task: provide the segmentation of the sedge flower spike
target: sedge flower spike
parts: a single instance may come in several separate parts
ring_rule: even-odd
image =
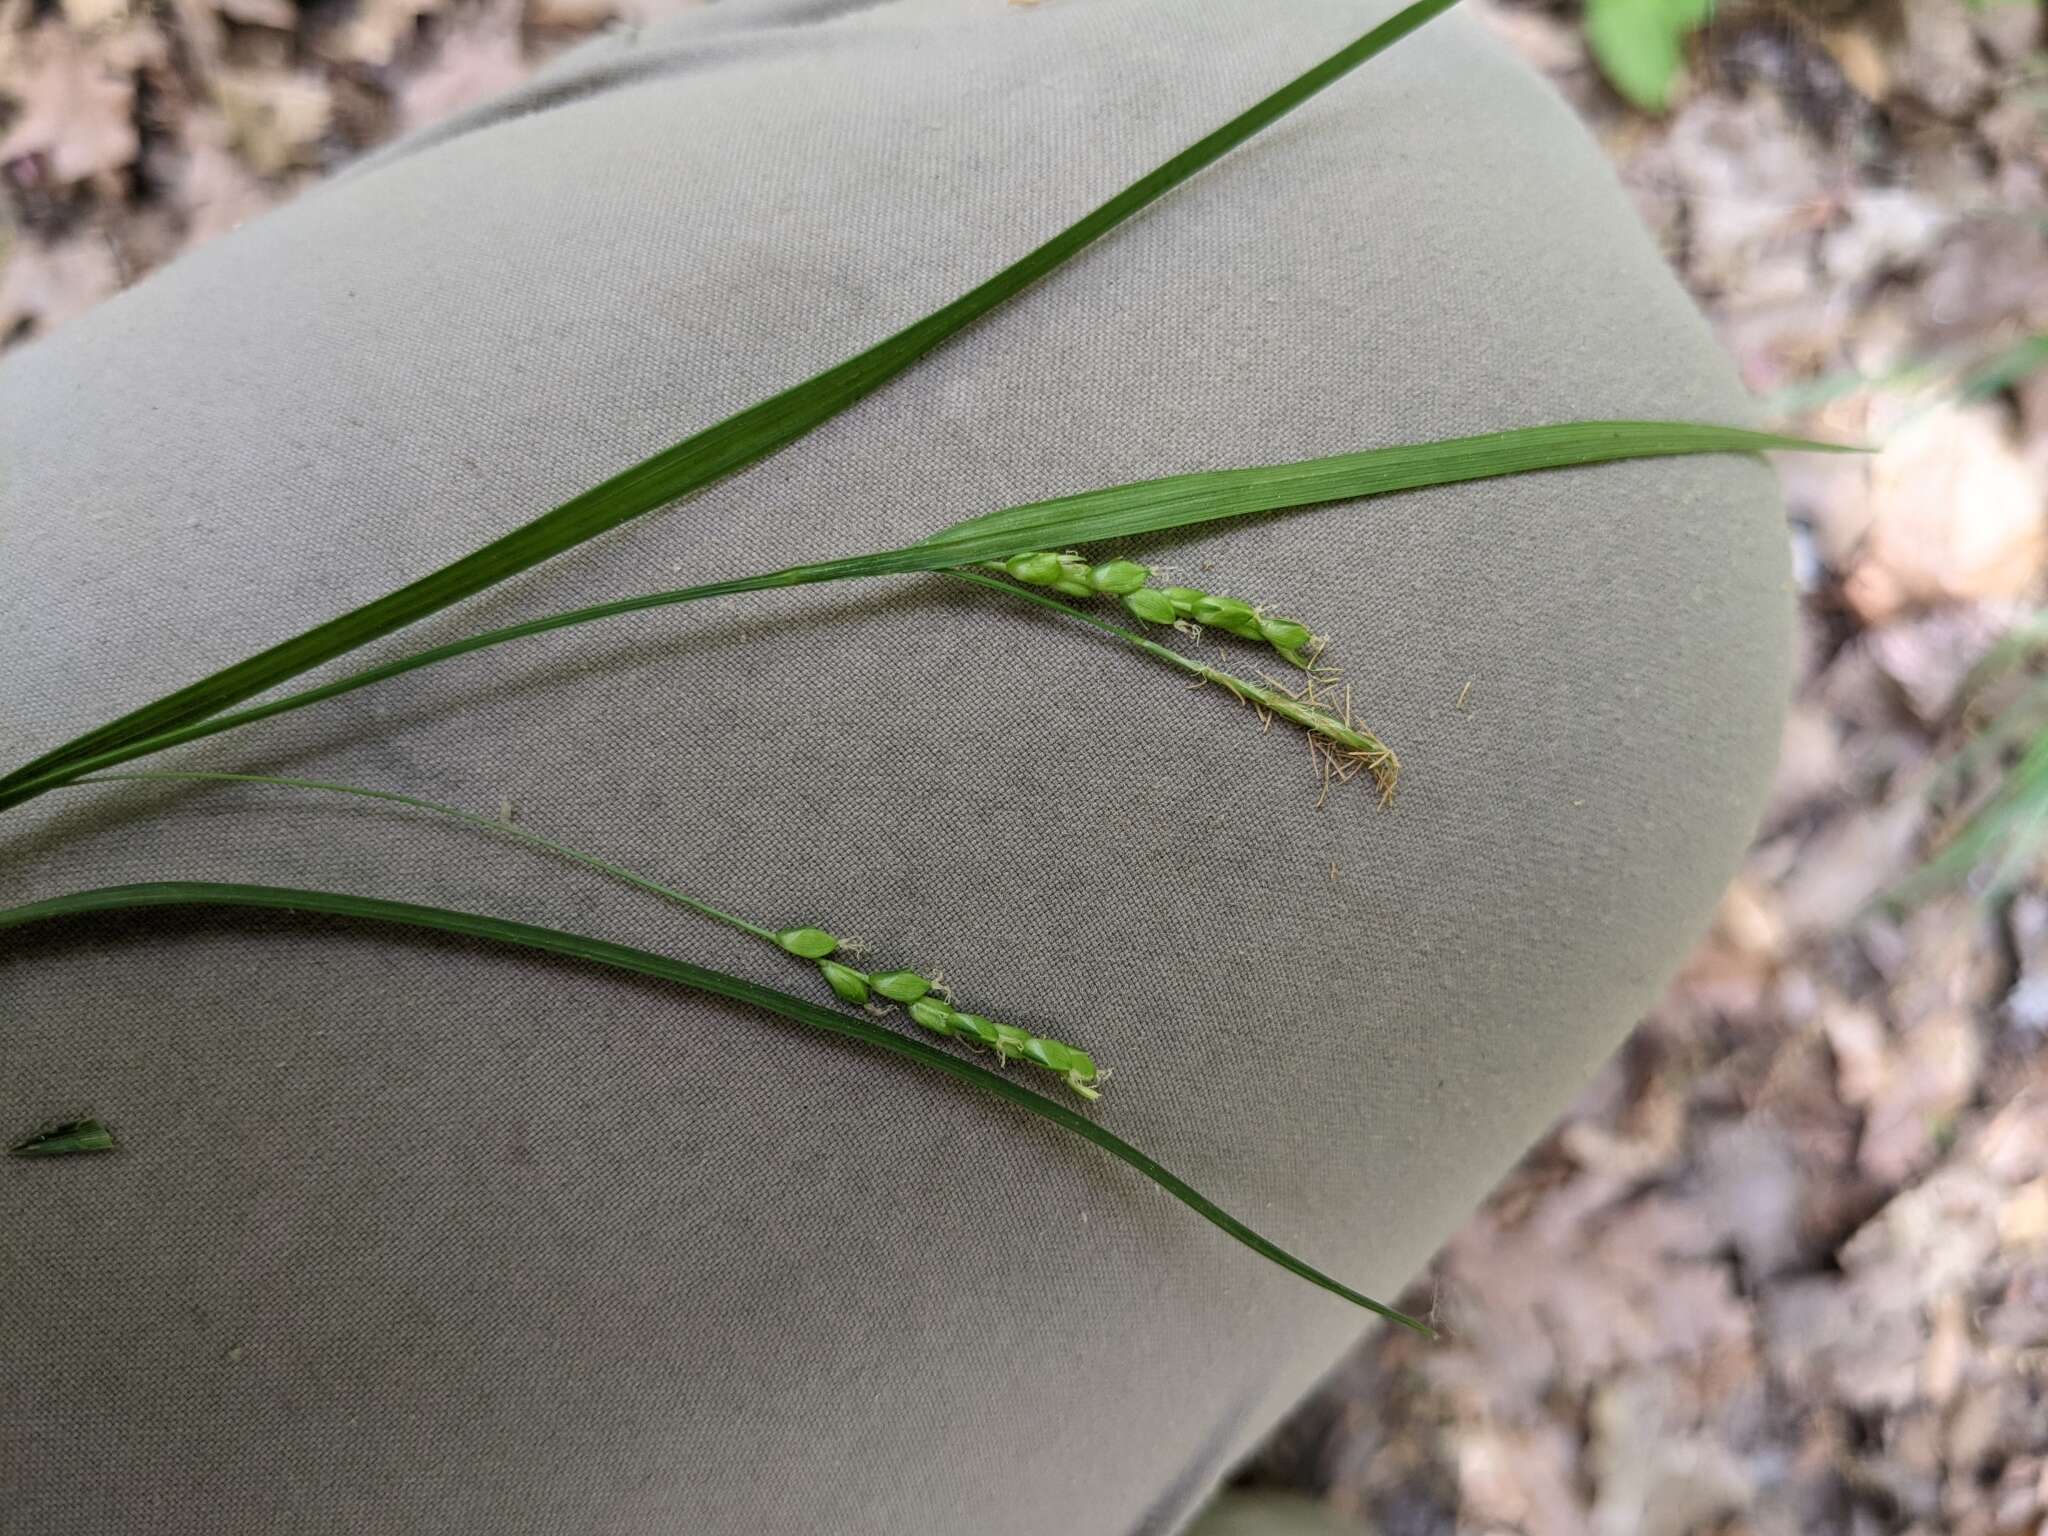
[[[803,926],[775,934],[775,942],[791,955],[815,961],[834,994],[851,1006],[869,1006],[876,997],[904,1005],[913,1021],[937,1034],[992,1048],[1003,1062],[1021,1058],[1060,1076],[1068,1087],[1089,1101],[1099,1098],[1102,1074],[1088,1052],[1016,1027],[953,1009],[931,979],[909,969],[868,974],[831,957],[842,950],[842,941],[821,929]]]
[[[1268,643],[1288,662],[1307,671],[1321,649],[1308,627],[1295,619],[1272,615],[1243,600],[1182,586],[1160,587],[1150,585],[1154,569],[1120,557],[1093,566],[1074,553],[1028,552],[983,567],[1028,585],[1044,587],[1069,598],[1116,597],[1131,615],[1151,624],[1191,624],[1215,627],[1245,639]]]
[[[910,1006],[914,1020],[935,1033],[993,1047],[1003,1062],[1022,1058],[1059,1075],[1077,1093],[1090,1101],[1100,1097],[1098,1084],[1107,1076],[1084,1051],[973,1015],[916,1007],[927,1002],[937,1005],[935,982],[909,970],[868,973],[844,963],[853,946],[814,925],[771,930],[628,868],[520,826],[412,795],[328,781],[214,771],[139,770],[84,777],[73,782],[82,785],[113,782],[189,782],[258,785],[327,793],[398,804],[433,813],[528,844],[593,869],[774,946],[793,957],[814,962],[835,996],[852,1007],[870,1007],[876,997]],[[54,1155],[20,1151],[18,1155]]]

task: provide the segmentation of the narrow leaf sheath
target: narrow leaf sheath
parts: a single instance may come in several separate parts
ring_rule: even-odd
[[[1133,1169],[1241,1244],[1323,1290],[1424,1335],[1433,1336],[1426,1325],[1339,1282],[1266,1239],[1144,1153],[1068,1107],[972,1063],[855,1016],[837,1013],[741,978],[610,941],[490,916],[344,893],[255,885],[202,882],[154,882],[86,890],[0,911],[0,932],[88,914],[148,908],[231,907],[306,912],[442,932],[540,951],[663,980],[759,1007],[801,1024],[859,1041],[946,1073],[1086,1139]]]

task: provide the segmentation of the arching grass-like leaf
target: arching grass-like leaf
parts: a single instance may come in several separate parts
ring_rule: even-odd
[[[1456,0],[1417,0],[1198,141],[969,292],[859,354],[671,446],[432,573],[71,740],[0,779],[0,789],[218,712],[340,655],[376,640],[779,450],[863,398],[973,322],[1051,272],[1081,250],[1346,74],[1446,10]]]
[[[538,951],[670,982],[767,1010],[797,1023],[848,1038],[947,1074],[1079,1136],[1130,1167],[1247,1248],[1327,1292],[1424,1335],[1433,1336],[1426,1325],[1343,1284],[1259,1234],[1145,1153],[1073,1110],[996,1073],[851,1014],[838,1013],[744,979],[610,941],[490,916],[345,893],[255,885],[203,882],[154,882],[86,890],[0,911],[0,932],[86,915],[151,908],[230,907],[305,912],[434,931]]]
[[[0,811],[88,773],[306,706],[437,663],[532,635],[664,606],[775,588],[970,566],[1027,550],[1091,544],[1248,515],[1539,470],[1651,457],[1787,449],[1854,451],[1843,447],[1743,429],[1688,423],[1614,421],[1532,427],[1281,464],[1171,476],[1016,506],[964,521],[913,545],[685,588],[630,597],[517,623],[428,649],[257,706],[163,731],[28,777],[0,790]]]

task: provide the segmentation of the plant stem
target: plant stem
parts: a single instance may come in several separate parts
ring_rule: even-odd
[[[892,1001],[911,1003],[911,1018],[942,1035],[963,1035],[972,1043],[991,1045],[1005,1062],[1020,1056],[1061,1075],[1070,1087],[1087,1099],[1099,1098],[1099,1074],[1091,1055],[1057,1040],[946,1007],[921,1009],[917,1006],[935,986],[931,980],[905,970],[871,975],[827,958],[843,948],[842,941],[816,928],[770,931],[617,864],[501,820],[495,820],[424,798],[330,781],[231,772],[146,770],[90,776],[72,782],[78,784],[161,781],[219,782],[266,785],[328,792],[388,802],[434,812],[492,832],[506,834],[607,874],[753,936],[796,958],[816,961],[841,1000],[856,1005],[868,1004],[871,988]]]
[[[504,821],[492,819],[418,797],[345,784],[288,777],[225,772],[144,770],[101,774],[72,781],[78,785],[122,781],[197,781],[259,784],[330,792],[395,803],[444,815],[490,831],[516,838],[665,898],[701,915],[775,945],[777,934],[614,863]]]
[[[1249,681],[1194,660],[1153,641],[1047,595],[968,570],[955,570],[945,573],[961,580],[1027,601],[1089,625],[1203,681],[1216,684],[1257,708],[1276,714],[1341,747],[1345,757],[1371,773],[1385,800],[1391,797],[1399,777],[1399,761],[1391,749],[1370,732],[1337,719],[1297,697]]]
[[[215,713],[339,655],[386,635],[773,453],[881,387],[966,326],[1057,269],[1068,259],[1257,133],[1444,11],[1456,0],[1417,0],[1250,106],[968,292],[853,357],[676,443],[478,549],[378,599],[92,730],[0,780],[8,785],[115,747]]]
[[[0,911],[0,932],[98,913],[169,908],[226,907],[305,912],[441,932],[558,955],[612,969],[657,978],[761,1008],[808,1027],[852,1039],[943,1072],[1081,1137],[1125,1164],[1245,1247],[1323,1290],[1432,1339],[1437,1335],[1424,1323],[1343,1284],[1258,1233],[1149,1156],[1081,1114],[982,1067],[855,1015],[829,1010],[738,977],[594,937],[489,916],[339,892],[206,882],[154,882],[76,892]]]
[[[193,709],[157,716],[149,706],[0,777],[0,811],[117,764],[335,697],[429,665],[551,630],[701,599],[839,580],[943,570],[1041,549],[1127,538],[1215,520],[1546,469],[1651,457],[1800,448],[1827,451],[1853,450],[1735,428],[1652,422],[1584,422],[1498,432],[1282,464],[1172,476],[1012,507],[966,520],[914,545],[685,588],[634,596],[530,620],[456,640],[246,709],[196,718]]]

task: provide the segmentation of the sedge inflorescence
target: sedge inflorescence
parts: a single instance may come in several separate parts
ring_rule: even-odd
[[[1266,642],[1292,664],[1308,670],[1322,649],[1322,642],[1299,620],[1270,614],[1247,601],[1186,586],[1152,586],[1155,569],[1121,557],[1093,565],[1074,553],[1040,552],[1022,553],[984,567],[1027,585],[1041,586],[1068,597],[1115,596],[1131,615],[1151,624],[1212,626],[1246,639]]]
[[[833,957],[847,952],[844,941],[817,927],[798,927],[776,933],[775,942],[788,953],[815,962],[838,999],[853,1006],[870,1006],[877,997],[904,1005],[915,1022],[941,1036],[955,1037],[994,1049],[1002,1062],[1020,1058],[1061,1076],[1067,1086],[1090,1101],[1099,1097],[1102,1076],[1091,1056],[1077,1048],[978,1015],[954,1009],[934,980],[911,970],[864,972]]]

